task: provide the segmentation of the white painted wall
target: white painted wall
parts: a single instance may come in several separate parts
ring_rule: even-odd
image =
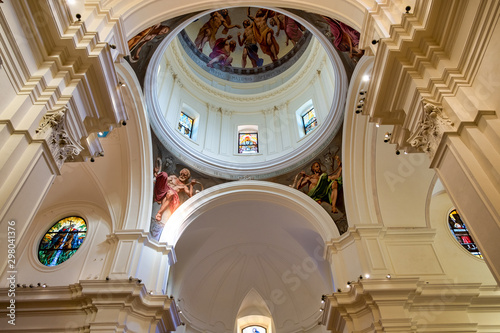
[[[188,67],[196,65],[178,54],[180,48],[175,40],[168,48],[161,64],[157,82],[160,113],[165,115],[166,126],[170,127],[187,146],[203,154],[225,161],[240,163],[262,162],[285,155],[306,142],[311,135],[304,135],[300,117],[297,112],[307,101],[312,101],[320,127],[330,111],[334,92],[334,71],[326,53],[317,40],[313,39],[304,59],[299,60],[290,70],[271,80],[286,83],[276,88],[266,91],[267,81],[249,84],[249,91],[264,91],[257,93],[245,93],[245,85],[225,81],[214,78],[210,82],[206,77],[200,78],[202,70]],[[258,125],[259,143],[259,153],[242,155],[237,153],[237,127],[244,125]],[[176,132],[178,122],[182,108],[199,123],[192,140]],[[227,93],[228,90],[237,92],[240,94]],[[224,86],[223,91],[215,88]]]

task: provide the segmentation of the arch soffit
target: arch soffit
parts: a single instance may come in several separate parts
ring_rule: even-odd
[[[193,13],[193,8],[196,8],[197,16],[200,17],[220,8],[239,7],[268,7],[296,9],[319,14],[342,20],[343,22],[360,31],[364,20],[365,11],[369,8],[366,4],[358,0],[352,1],[342,1],[341,3],[324,1],[314,1],[317,3],[291,2],[282,0],[264,1],[257,1],[243,0],[236,2],[220,1],[204,2],[197,0],[186,0],[190,3],[183,2],[176,6],[172,4],[162,10],[158,6],[158,1],[154,0],[145,1],[135,0],[121,0],[113,5],[113,10],[116,15],[121,16],[124,24],[125,35],[128,40],[144,29],[165,20]]]
[[[237,201],[263,201],[280,206],[280,209],[287,209],[301,215],[320,236],[325,243],[334,239],[340,237],[337,227],[328,214],[322,207],[312,200],[305,194],[292,188],[279,184],[263,181],[246,181],[240,181],[230,182],[211,187],[199,193],[188,200],[179,208],[174,213],[170,218],[163,231],[160,241],[165,242],[174,247],[188,226],[204,213],[209,211],[215,207],[222,205],[230,204]]]
[[[148,194],[153,192],[153,161],[152,144],[149,121],[146,113],[142,91],[130,87],[141,87],[135,74],[128,63],[123,62],[116,65],[116,69],[121,81],[127,84],[123,96],[129,117],[130,123],[127,127],[127,137],[122,140],[126,142],[127,153],[126,156],[128,169],[126,170],[127,176],[125,181],[128,183],[128,193],[126,205],[126,213],[128,217],[124,220],[142,221],[141,225],[133,226],[132,229],[138,228],[147,230],[149,228],[150,208],[152,204],[152,197]]]

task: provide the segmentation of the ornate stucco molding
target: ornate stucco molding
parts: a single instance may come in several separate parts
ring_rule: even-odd
[[[46,140],[52,155],[59,169],[60,169],[65,161],[74,161],[76,158],[84,148],[78,141],[72,138],[67,128],[67,116],[68,108],[64,105],[63,107],[50,111],[45,115],[42,118],[38,127],[35,132],[38,137]]]
[[[446,116],[442,108],[431,103],[423,101],[423,110],[421,119],[418,124],[416,130],[411,135],[408,141],[412,147],[419,151],[424,152],[432,158],[440,143],[444,132],[453,130],[454,123]]]

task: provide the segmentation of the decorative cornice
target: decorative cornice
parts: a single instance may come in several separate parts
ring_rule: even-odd
[[[426,317],[425,323],[440,326],[439,331],[456,331],[457,325],[453,317],[447,318],[439,316],[439,312],[455,310],[467,312],[475,312],[482,307],[495,308],[500,307],[500,294],[497,288],[491,292],[491,288],[481,288],[481,284],[465,283],[452,284],[447,281],[430,283],[416,278],[395,278],[389,276],[383,279],[361,279],[349,282],[349,287],[346,292],[341,291],[328,295],[322,295],[325,302],[322,323],[329,330],[333,330],[337,327],[343,327],[342,323],[351,323],[355,321],[359,323],[366,323],[367,327],[358,327],[358,332],[373,331],[373,325],[377,328],[375,332],[417,332],[415,324],[424,313]],[[474,319],[469,319],[460,324],[460,328],[467,325],[475,326]],[[494,321],[491,327],[499,327],[498,321]],[[437,312],[429,316],[429,311]]]
[[[316,62],[314,61],[306,61],[298,73],[290,80],[276,89],[272,89],[264,93],[248,95],[247,96],[227,93],[213,87],[204,82],[197,76],[193,72],[188,66],[185,60],[182,56],[177,43],[173,42],[170,45],[175,63],[183,75],[187,77],[187,81],[191,84],[195,84],[197,88],[208,94],[230,102],[241,102],[246,103],[266,100],[267,99],[274,98],[286,91],[294,88],[306,75],[311,73],[311,69]],[[307,59],[316,59],[321,48],[320,43],[312,43],[312,49]],[[172,63],[166,63],[174,73],[179,74],[174,71]]]
[[[182,324],[174,297],[161,294],[152,294],[146,289],[146,285],[136,278],[131,278],[122,280],[111,279],[101,280],[82,280],[78,283],[65,286],[51,286],[49,282],[48,287],[20,288],[16,289],[16,302],[24,304],[30,304],[30,308],[24,310],[34,318],[55,318],[53,323],[48,322],[40,323],[36,331],[64,331],[64,326],[72,331],[101,331],[103,327],[111,331],[122,331],[127,325],[143,325],[151,328],[156,332],[174,332],[178,326]],[[7,288],[1,288],[0,303],[7,304]],[[68,310],[73,315],[83,317],[81,321],[68,321]],[[24,331],[30,324],[19,322],[20,330]]]

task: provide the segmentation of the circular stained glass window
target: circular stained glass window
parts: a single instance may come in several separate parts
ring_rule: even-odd
[[[83,218],[74,216],[70,216],[62,219],[55,223],[44,235],[40,243],[38,251],[38,257],[41,263],[47,266],[55,266],[60,264],[69,259],[79,248],[85,239],[87,232],[87,224]]]
[[[469,233],[467,228],[465,224],[460,217],[456,210],[452,210],[449,215],[448,220],[448,224],[451,231],[459,243],[470,253],[477,257],[482,259],[483,257],[472,237]]]
[[[248,326],[243,329],[242,332],[243,333],[267,333],[267,329],[261,326],[251,325],[253,326]]]

